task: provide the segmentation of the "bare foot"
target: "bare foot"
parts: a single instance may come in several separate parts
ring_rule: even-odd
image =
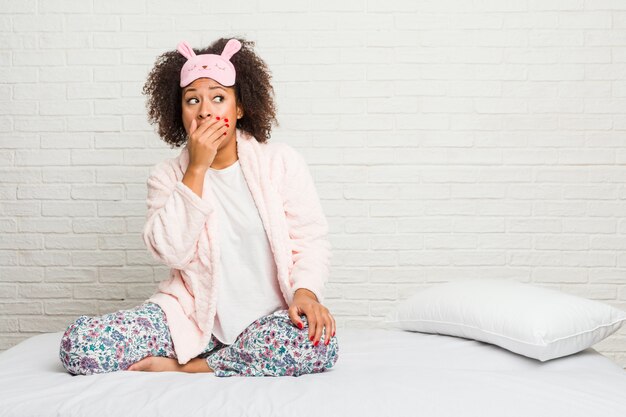
[[[135,363],[128,368],[129,371],[136,371],[159,372],[167,371],[174,372],[183,372],[183,366],[178,363],[177,359],[168,358],[164,357],[155,357],[149,356]]]

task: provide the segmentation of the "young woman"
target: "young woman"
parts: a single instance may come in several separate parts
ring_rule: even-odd
[[[271,128],[276,121],[270,73],[264,61],[255,54],[252,41],[221,38],[206,49],[196,52],[183,40],[175,50],[161,54],[142,89],[148,97],[149,121],[157,124],[160,137],[174,148],[184,145],[179,156],[157,163],[148,177],[147,217],[142,237],[152,257],[171,268],[169,278],[158,285],[158,291],[138,307],[95,317],[81,316],[64,332],[59,355],[64,366],[71,374],[93,374],[120,370],[150,371],[214,372],[216,376],[294,376],[325,371],[335,364],[338,358],[335,319],[323,304],[325,283],[328,279],[331,251],[327,237],[328,225],[306,162],[296,150],[284,143],[269,143]]]

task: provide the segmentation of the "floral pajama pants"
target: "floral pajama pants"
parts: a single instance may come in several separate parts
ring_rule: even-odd
[[[176,357],[165,314],[157,304],[147,301],[137,307],[94,317],[81,316],[66,329],[61,340],[59,356],[63,365],[68,372],[75,375],[85,375],[126,370],[133,364],[148,356]],[[302,331],[293,324],[286,310],[278,310],[251,323],[231,345],[225,345],[212,335],[207,347],[197,357],[204,358],[217,377],[240,376],[299,376],[305,374],[322,372],[332,367],[338,359],[338,345],[336,337],[332,337],[326,346],[326,329],[316,347],[308,338],[308,322],[305,315],[299,316],[304,324]]]

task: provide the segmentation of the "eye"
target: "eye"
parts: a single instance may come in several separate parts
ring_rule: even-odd
[[[219,95],[215,97],[214,100],[214,101],[219,98],[219,102],[218,100],[219,103],[223,102],[224,98],[223,96]]]
[[[198,100],[195,98],[191,98],[187,100],[188,105],[189,104],[193,104],[189,102],[192,100]]]

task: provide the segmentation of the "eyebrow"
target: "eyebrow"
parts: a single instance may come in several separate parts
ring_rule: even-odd
[[[222,86],[215,86],[213,87],[209,87],[210,90],[217,89],[221,89],[225,91]],[[191,91],[197,91],[197,89],[195,88],[190,88],[186,90],[185,90],[184,94]]]

